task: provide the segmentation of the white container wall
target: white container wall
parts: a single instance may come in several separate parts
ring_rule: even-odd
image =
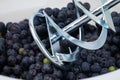
[[[41,8],[49,7],[53,7],[51,8],[57,7],[62,8],[60,7],[66,6],[67,3],[73,0],[0,0],[0,21],[2,21],[6,23],[10,21],[14,22],[18,22],[26,18],[30,18],[32,14],[33,15],[36,12]],[[84,80],[119,80],[120,78],[120,70],[116,70],[116,71],[102,75],[99,76],[86,79],[81,79]],[[99,4],[100,0],[80,0],[83,2],[88,2],[90,3],[92,8],[91,10],[94,9],[99,6]],[[116,11],[120,13],[120,4],[118,4],[118,5],[111,9],[111,11]],[[0,76],[0,80],[14,80],[14,79],[3,76]]]

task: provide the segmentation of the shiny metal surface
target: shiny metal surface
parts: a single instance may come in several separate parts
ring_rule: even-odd
[[[108,11],[109,9],[120,2],[120,0],[110,0],[106,2],[102,0],[101,1],[102,3],[100,7],[91,12],[86,9],[76,0],[74,0],[75,5],[83,11],[86,15],[85,15],[81,17],[77,14],[78,19],[77,19],[68,25],[66,26],[62,29],[47,15],[45,11],[42,12],[44,13],[37,13],[31,17],[29,22],[30,28],[32,34],[34,39],[38,46],[46,57],[49,59],[55,64],[62,67],[63,65],[64,67],[64,62],[72,62],[76,60],[76,56],[78,53],[80,49],[80,47],[91,50],[95,50],[101,48],[104,44],[106,40],[107,36],[107,29],[110,28],[114,31],[115,31],[114,26],[112,22],[112,19],[109,12]],[[47,26],[47,28],[49,36],[50,43],[50,47],[52,51],[52,53],[49,52],[44,46],[41,40],[38,36],[36,32],[35,27],[33,24],[34,20],[36,16],[43,17],[45,17]],[[78,27],[90,21],[91,20],[92,20],[102,26],[102,30],[100,35],[97,40],[89,42],[84,41],[82,38],[82,28],[84,27]],[[69,52],[67,54],[61,53],[54,50],[53,46],[60,38],[64,38],[66,39],[77,46],[75,51],[72,51],[68,46]],[[69,32],[71,32],[79,28],[79,40],[75,38],[70,35],[69,36]],[[56,30],[56,33],[53,34],[50,30],[51,26],[52,27]],[[103,13],[103,15],[104,15],[102,19],[100,19],[96,16]],[[110,18],[110,22],[109,20]]]
[[[74,31],[74,29],[78,29],[80,25],[84,24],[90,21],[91,19],[86,15],[83,16],[77,19],[63,28],[62,30],[68,33],[71,33],[69,32]],[[101,14],[102,14],[102,12],[101,8],[105,8],[103,9],[107,10],[111,8],[117,4],[120,3],[120,0],[108,0],[105,4],[92,11],[91,13],[97,16]],[[55,34],[51,37],[53,43],[54,43],[62,36],[58,36],[57,33]]]
[[[35,41],[40,49],[49,60],[50,58],[51,63],[52,61],[53,63],[58,65],[60,66],[64,63],[59,62],[59,65],[58,63],[57,57],[52,57],[48,50],[45,48],[40,38],[39,38],[34,26],[33,22],[35,17],[37,16],[42,17],[44,17],[44,15],[40,13],[35,13],[37,14],[33,15],[29,21],[30,30]]]
[[[102,8],[103,16],[105,20],[108,24],[109,28],[113,30],[115,33],[115,30],[116,32],[115,27],[113,23],[111,15],[109,11],[110,10],[105,10],[104,7]],[[101,0],[102,5],[101,3],[102,6],[106,1],[107,3],[107,0]]]
[[[62,28],[61,30],[60,28],[48,15],[44,12],[45,17],[47,17],[47,18],[50,22],[51,24],[52,22],[52,25],[55,29],[57,31],[58,35],[60,35],[72,43],[80,47],[91,50],[95,50],[101,48],[104,44],[106,40],[107,34],[107,29],[103,27],[102,26],[102,30],[100,36],[97,40],[90,42],[85,42],[77,39],[71,36],[67,33],[63,31],[62,32]],[[106,24],[105,24],[106,26],[108,25]],[[103,25],[102,23],[101,25]]]

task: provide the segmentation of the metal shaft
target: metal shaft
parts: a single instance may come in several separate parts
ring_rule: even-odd
[[[86,23],[90,21],[91,19],[86,15],[83,16],[77,19],[71,23],[67,25],[67,26],[62,29],[64,31],[69,33],[72,32],[80,27],[81,25]],[[107,10],[111,8],[120,2],[120,0],[110,0],[108,1],[103,5],[92,11],[91,13],[97,16],[101,14],[102,14],[102,9],[101,11],[102,6],[105,10]],[[52,42],[53,43],[57,42],[61,37],[59,34],[55,33],[51,38]]]

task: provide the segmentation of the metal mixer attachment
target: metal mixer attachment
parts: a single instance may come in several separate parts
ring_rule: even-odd
[[[92,12],[87,10],[87,9],[83,7],[81,3],[80,4],[78,0],[73,0],[74,5],[75,3],[77,19],[71,23],[66,26],[62,29],[53,21],[51,17],[50,18],[44,10],[43,13],[37,13],[30,18],[29,22],[30,30],[34,39],[38,46],[45,56],[49,59],[55,64],[61,67],[65,65],[67,64],[65,63],[70,63],[75,61],[76,59],[76,55],[80,52],[80,48],[84,48],[90,50],[95,50],[101,48],[104,44],[106,40],[107,36],[107,31],[109,28],[115,31],[115,28],[113,24],[111,16],[108,10],[112,7],[120,2],[120,0],[111,0],[105,1],[107,0],[101,0],[101,6],[96,9],[93,11]],[[47,27],[49,39],[51,51],[51,53],[45,48],[35,29],[34,22],[33,24],[35,16],[44,17],[46,20]],[[82,24],[85,23],[90,22],[88,21],[92,20],[102,26],[102,29],[100,35],[97,40],[89,42],[84,41],[82,38],[83,33],[82,30],[85,27],[82,27]],[[68,47],[69,51],[68,53],[63,53],[59,52],[54,48],[57,47],[56,44],[59,44],[59,40],[62,38],[63,40],[63,38],[67,40],[73,44],[75,44],[77,46],[75,50],[73,52],[70,47]],[[73,37],[69,34],[71,32],[75,30],[73,29],[79,29],[79,39],[77,39]],[[85,14],[85,15],[80,17],[78,10],[80,8]],[[97,16],[100,14],[103,14],[103,16],[100,20]],[[56,31],[56,33],[53,33],[51,29],[49,29],[53,27]]]

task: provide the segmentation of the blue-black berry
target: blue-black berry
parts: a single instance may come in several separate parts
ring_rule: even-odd
[[[93,63],[95,64],[91,65],[91,71],[96,73],[100,72],[102,68],[101,67],[99,64],[100,63]]]
[[[87,62],[83,62],[81,66],[82,71],[85,72],[89,72],[90,70],[90,64]]]

